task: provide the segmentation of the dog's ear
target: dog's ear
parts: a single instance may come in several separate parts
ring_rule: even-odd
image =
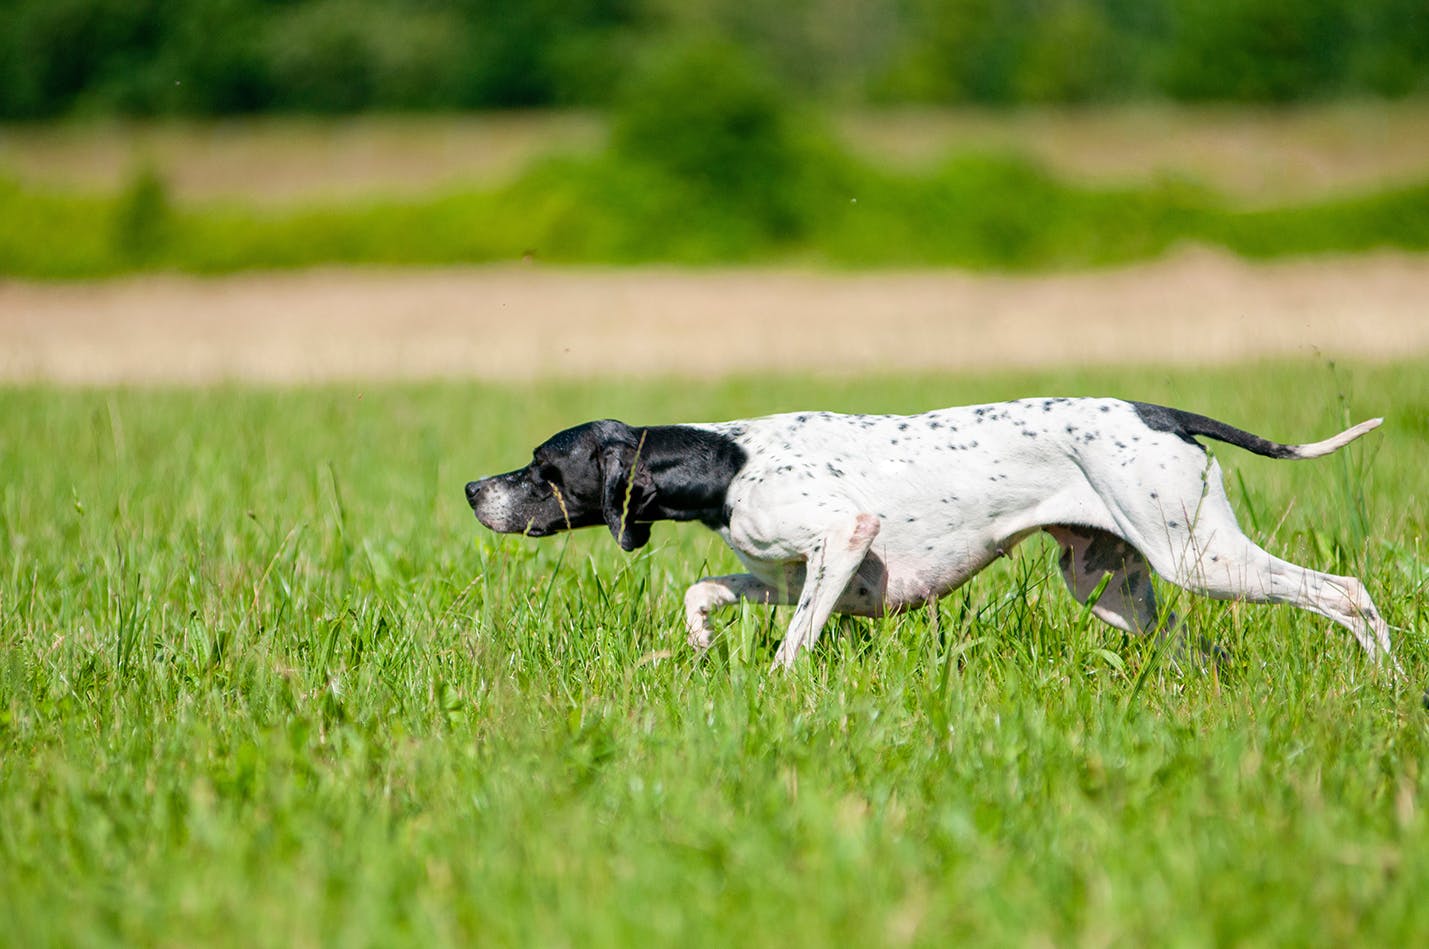
[[[643,547],[650,539],[650,524],[636,522],[636,516],[654,496],[654,484],[647,468],[642,464],[640,455],[645,440],[627,428],[630,437],[609,440],[600,448],[600,465],[602,480],[601,506],[603,518],[620,547],[627,552]]]

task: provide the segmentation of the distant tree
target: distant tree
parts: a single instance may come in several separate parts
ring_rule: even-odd
[[[1114,94],[1114,82],[1127,72],[1125,65],[1118,62],[1120,50],[1118,39],[1101,5],[1083,0],[1058,0],[1047,4],[1041,14],[1025,24],[1026,36],[1018,63],[1011,78],[1013,96],[1020,101],[1049,102],[1084,102]]]
[[[1347,54],[1345,84],[1348,91],[1390,96],[1429,92],[1429,4],[1421,0],[1376,0],[1368,3],[1349,4],[1348,18],[1355,41]]]
[[[378,2],[374,0],[315,0],[282,9],[269,19],[263,40],[279,104],[289,108],[323,112],[343,112],[371,108],[395,109],[428,108],[452,104],[457,97],[464,69],[463,22],[457,14],[422,3]]]
[[[456,0],[451,6],[462,15],[466,28],[461,99],[463,105],[478,107],[523,107],[557,104],[607,104],[634,56],[638,33],[646,19],[636,0]]]
[[[873,78],[883,72],[900,36],[900,25],[905,15],[897,3],[869,3],[827,0],[648,0],[650,15],[657,26],[672,35],[717,37],[741,47],[767,65],[770,70],[796,94],[836,100],[863,99]]]
[[[1174,32],[1163,87],[1176,98],[1193,99],[1285,102],[1320,95],[1337,88],[1346,70],[1351,37],[1347,3],[1341,0],[1176,0],[1174,7]]]
[[[17,0],[4,15],[4,26],[0,31],[0,104],[8,115],[41,116],[79,105],[115,111],[152,111],[152,104],[146,92],[148,68],[159,42],[160,25],[153,0]]]
[[[795,97],[832,101],[957,103],[1088,102],[1156,96],[1201,101],[1284,102],[1335,95],[1404,95],[1429,91],[1429,4],[1424,0],[891,0],[882,4],[840,0],[0,0],[0,119],[70,114],[224,114],[261,111],[351,112],[369,109],[449,109],[608,105],[634,65],[678,35],[716,39],[765,64],[784,91]]]
[[[830,165],[822,150],[826,142],[818,128],[801,115],[771,75],[738,47],[717,38],[678,42],[653,54],[623,89],[612,136],[618,158],[676,182],[696,201],[735,210],[778,239],[792,236],[804,226],[803,189],[817,185],[808,179]]]

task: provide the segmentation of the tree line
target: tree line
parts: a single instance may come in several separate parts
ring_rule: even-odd
[[[367,110],[442,110],[607,105],[617,98],[632,66],[689,36],[719,37],[739,47],[800,98],[845,104],[1003,104],[1100,102],[1153,99],[1282,103],[1341,96],[1403,96],[1429,91],[1429,4],[1418,0],[676,0],[0,0],[0,118],[42,118],[69,115],[224,115],[267,112],[346,113]]]

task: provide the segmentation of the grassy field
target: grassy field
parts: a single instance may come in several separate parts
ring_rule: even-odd
[[[770,106],[765,137],[751,145],[736,108],[694,124],[678,119],[691,93],[661,96],[641,138],[618,134],[630,121],[571,114],[356,120],[346,123],[284,120],[208,125],[63,125],[0,129],[0,275],[37,279],[77,279],[156,269],[206,273],[343,264],[434,265],[538,259],[556,263],[788,264],[857,267],[943,266],[1020,271],[1115,265],[1153,258],[1188,242],[1221,247],[1248,258],[1429,248],[1429,114],[1423,103],[1339,105],[1289,112],[1137,109],[1003,113],[875,113],[826,117]]]
[[[698,661],[683,648],[679,602],[684,585],[734,559],[702,528],[663,526],[638,556],[621,555],[602,531],[537,542],[482,532],[460,496],[466,479],[523,463],[532,444],[560,426],[603,414],[640,422],[737,416],[802,407],[891,412],[1030,394],[1112,394],[1184,405],[1286,440],[1322,438],[1350,419],[1384,414],[1385,428],[1335,458],[1291,465],[1219,450],[1246,530],[1290,559],[1361,575],[1397,632],[1400,654],[1416,681],[1429,675],[1425,470],[1429,463],[1429,363],[1373,367],[1282,366],[858,380],[774,379],[598,385],[339,387],[316,389],[0,390],[0,530],[6,550],[0,598],[0,942],[15,946],[143,944],[795,944],[1071,943],[1409,945],[1429,928],[1429,723],[1418,694],[1375,672],[1329,621],[1286,609],[1176,600],[1191,625],[1233,651],[1219,673],[1177,673],[1149,647],[1092,622],[1062,589],[1049,545],[1032,541],[929,614],[838,623],[791,676],[765,672],[787,612],[736,611],[712,655]]]

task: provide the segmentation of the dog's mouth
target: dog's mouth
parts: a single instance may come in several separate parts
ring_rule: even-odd
[[[475,517],[479,523],[495,533],[539,538],[551,536],[560,532],[563,524],[544,525],[538,524],[533,517],[525,521],[508,517],[503,517],[483,508],[477,501],[473,499],[471,506]]]
[[[581,526],[573,516],[565,496],[556,485],[551,485],[551,498],[529,498],[524,480],[513,481],[521,472],[468,482],[465,491],[466,498],[477,520],[492,532],[539,538],[552,536]]]

